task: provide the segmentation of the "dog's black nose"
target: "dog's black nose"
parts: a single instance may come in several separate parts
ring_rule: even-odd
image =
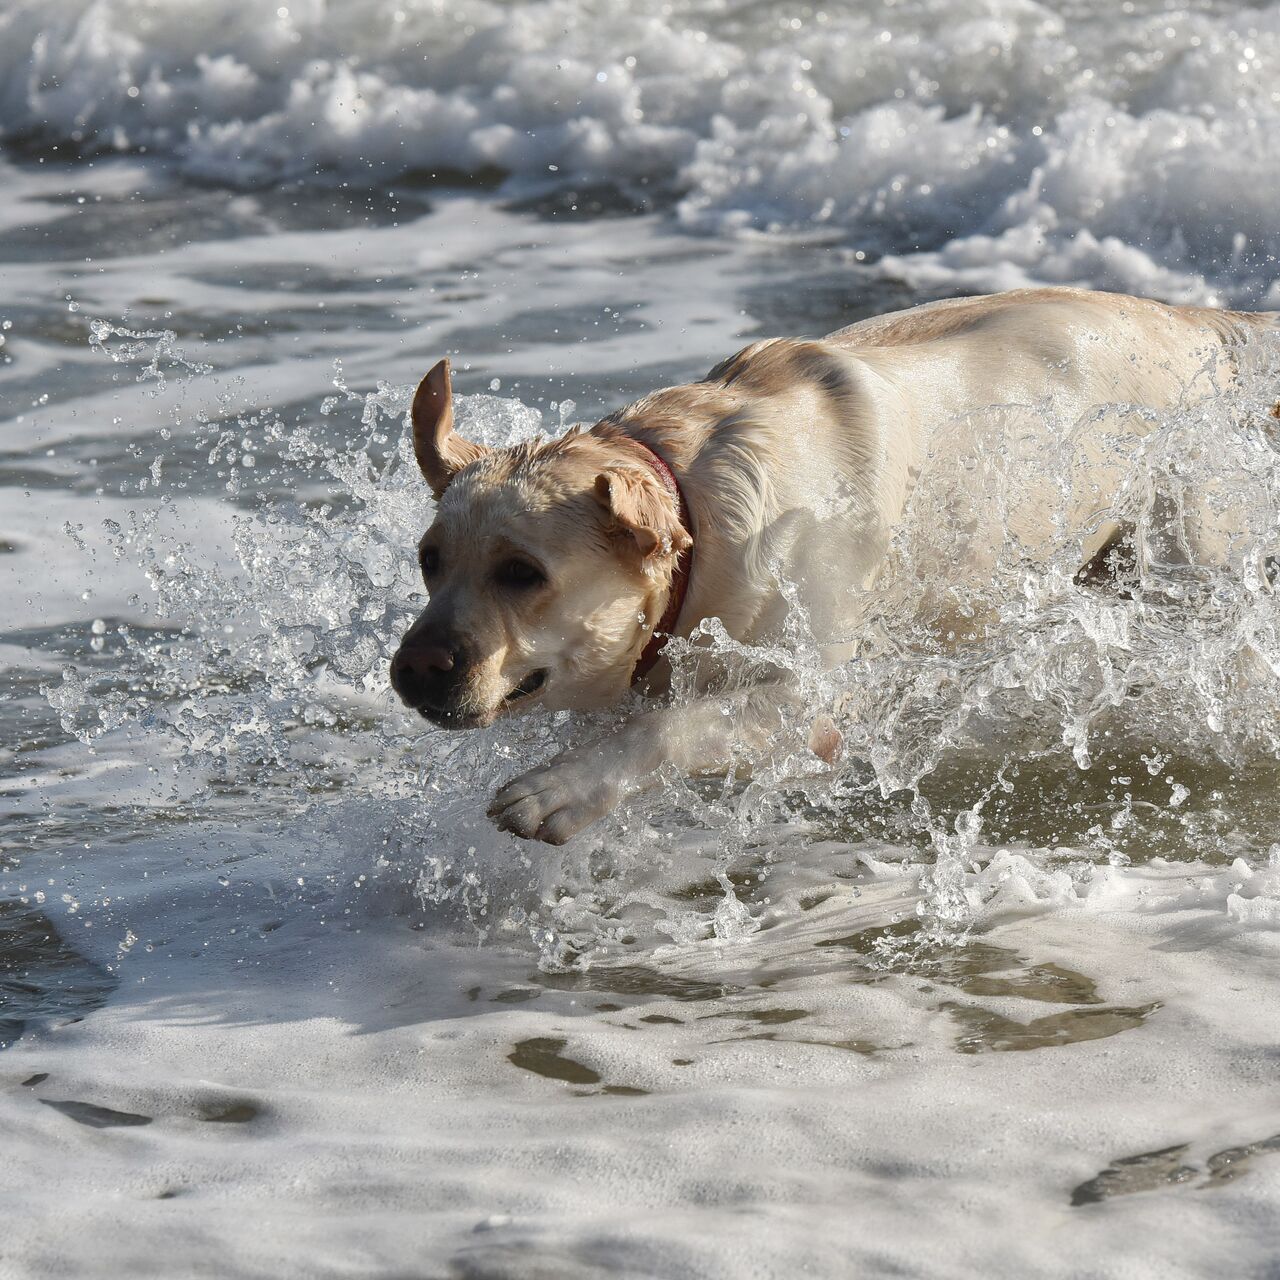
[[[390,671],[392,686],[405,703],[416,708],[426,706],[439,708],[445,704],[455,679],[455,669],[461,665],[459,651],[450,645],[435,643],[411,643],[402,645],[393,656]]]
[[[427,676],[434,671],[447,672],[452,670],[455,664],[455,653],[444,645],[430,644],[399,648],[393,660],[393,669],[406,670],[418,675]]]

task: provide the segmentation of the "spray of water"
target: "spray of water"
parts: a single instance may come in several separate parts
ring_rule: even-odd
[[[921,881],[917,947],[955,942],[1009,874],[973,875],[995,850],[1019,848],[1046,866],[1069,845],[1073,865],[1167,852],[1180,840],[1199,856],[1265,855],[1276,815],[1259,800],[1256,841],[1213,797],[1254,774],[1267,795],[1280,754],[1280,604],[1273,583],[1280,531],[1279,342],[1261,338],[1246,350],[1240,382],[1215,398],[1147,417],[1147,434],[1105,460],[1118,477],[1116,504],[1099,516],[1126,532],[1110,582],[1081,578],[1079,533],[1059,525],[1048,554],[1031,558],[1018,533],[1026,509],[1066,498],[1114,405],[1083,424],[1046,421],[1026,447],[940,452],[926,466],[847,665],[824,667],[797,599],[782,644],[756,649],[736,643],[714,619],[671,649],[676,700],[693,697],[699,663],[716,654],[739,683],[785,668],[803,715],[834,717],[846,749],[832,769],[792,742],[747,754],[721,779],[666,778],[656,791],[562,851],[501,837],[482,817],[488,796],[509,776],[603,729],[613,717],[535,716],[464,736],[426,730],[390,697],[386,661],[423,600],[413,550],[430,510],[404,425],[411,387],[382,385],[368,395],[349,390],[339,370],[316,419],[290,424],[269,407],[175,425],[232,498],[228,568],[183,529],[184,493],[156,460],[147,471],[146,501],[108,529],[113,553],[144,566],[153,596],[135,607],[156,625],[118,626],[119,664],[99,681],[69,668],[45,693],[68,730],[97,745],[127,731],[160,745],[184,782],[182,805],[219,806],[305,828],[346,851],[364,885],[380,880],[404,910],[461,916],[483,936],[532,937],[545,968],[579,966],[629,947],[747,939],[772,908],[768,888],[775,858],[795,859],[826,837],[881,840]],[[90,343],[143,381],[205,377],[209,367],[184,355],[171,332],[134,332],[95,319]],[[538,434],[542,417],[518,401],[478,395],[458,401],[460,430],[493,446]],[[972,441],[1009,437],[1003,406],[969,423]],[[998,530],[980,575],[962,573],[984,521]],[[1195,760],[1203,804],[1170,771],[1177,761]],[[957,622],[949,636],[935,625],[943,611]],[[1225,531],[1204,556],[1205,529]]]

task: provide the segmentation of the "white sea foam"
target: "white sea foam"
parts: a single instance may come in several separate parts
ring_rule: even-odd
[[[577,985],[542,986],[519,950],[459,947],[394,928],[382,899],[356,888],[336,904],[333,889],[351,862],[319,851],[299,859],[298,833],[187,832],[135,841],[111,866],[112,897],[95,896],[96,868],[80,867],[76,893],[42,908],[120,984],[109,1005],[82,1022],[29,1036],[0,1057],[0,1108],[8,1138],[1,1180],[10,1210],[3,1250],[7,1274],[306,1276],[448,1271],[487,1278],[627,1276],[688,1280],[795,1275],[1070,1276],[1086,1258],[1095,1274],[1114,1278],[1266,1274],[1280,1199],[1280,1118],[1272,1086],[1278,933],[1226,928],[1237,885],[1252,893],[1262,872],[1191,865],[1096,871],[1081,885],[975,845],[989,871],[966,877],[965,890],[1000,904],[975,951],[875,969],[850,933],[912,912],[912,883],[849,875],[865,848],[827,846],[821,860],[844,873],[810,911],[780,908],[747,945],[720,939],[684,944],[646,969],[599,970]]]
[[[874,6],[845,2],[793,14],[770,5],[548,0],[511,7],[480,0],[410,4],[399,0],[297,1],[267,20],[251,0],[151,5],[132,0],[21,0],[0,17],[0,138],[77,152],[146,150],[203,179],[247,185],[318,176],[384,186],[405,175],[497,173],[514,192],[606,184],[676,210],[687,228],[828,233],[870,259],[891,254],[898,272],[987,290],[1017,279],[1085,283],[1177,298],[1280,306],[1274,205],[1280,170],[1273,141],[1280,119],[1280,7],[1218,4],[1171,10],[1150,3],[1062,7],[1025,0],[922,0]]]

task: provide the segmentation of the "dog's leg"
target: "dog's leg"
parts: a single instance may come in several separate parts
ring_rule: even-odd
[[[795,698],[783,685],[767,684],[719,698],[703,698],[685,707],[660,709],[637,716],[610,735],[564,753],[507,783],[496,795],[487,812],[499,827],[523,837],[560,845],[612,810],[619,802],[658,783],[658,771],[665,766],[690,774],[728,767],[737,748],[759,749],[782,734],[793,733],[797,717],[783,714]]]

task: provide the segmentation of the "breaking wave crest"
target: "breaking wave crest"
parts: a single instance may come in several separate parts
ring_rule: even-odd
[[[543,0],[514,6],[486,0],[293,0],[264,25],[261,6],[243,0],[157,5],[130,0],[22,0],[0,17],[0,140],[54,158],[71,153],[146,152],[201,180],[247,186],[317,178],[354,184],[504,182],[506,193],[569,213],[584,207],[666,207],[694,231],[824,235],[922,286],[991,291],[1034,280],[1115,288],[1178,300],[1280,306],[1275,192],[1280,184],[1275,138],[1280,115],[1280,7],[1209,3],[1173,10],[1142,0],[1116,6],[1007,0],[891,0],[795,8],[720,0],[709,5],[638,0]]]

